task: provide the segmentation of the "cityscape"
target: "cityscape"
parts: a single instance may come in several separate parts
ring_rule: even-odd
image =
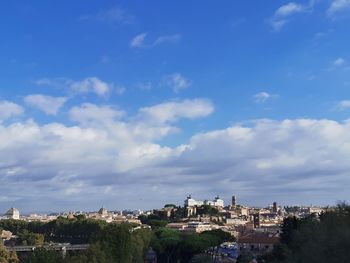
[[[213,255],[217,262],[236,262],[240,254],[250,254],[253,262],[257,262],[256,258],[272,252],[275,246],[279,244],[285,218],[305,219],[311,217],[318,217],[327,212],[335,211],[336,207],[300,206],[281,206],[275,201],[263,208],[246,206],[239,203],[236,196],[232,195],[230,204],[225,204],[218,194],[213,200],[196,200],[189,194],[182,205],[165,204],[163,208],[146,211],[138,210],[109,211],[106,207],[102,207],[97,211],[92,212],[76,211],[48,214],[37,214],[21,215],[19,210],[12,207],[0,217],[0,221],[15,220],[29,222],[40,222],[45,224],[64,218],[74,221],[80,218],[105,222],[109,224],[128,224],[133,225],[133,231],[144,229],[152,231],[158,227],[157,223],[161,223],[164,227],[180,233],[199,234],[217,230],[227,233],[234,241],[221,243],[216,252],[206,252]],[[4,228],[1,235],[2,241],[8,250],[23,254],[30,253],[36,248],[44,244],[34,244],[17,245],[20,238]],[[75,244],[65,243],[51,245],[45,249],[64,251],[65,255],[70,250],[76,251],[89,249],[89,244]],[[154,258],[144,262],[156,262],[156,253],[151,247],[146,255]],[[152,217],[154,221],[148,219]]]
[[[0,263],[350,263],[350,0],[219,0],[176,1],[94,0],[26,1],[13,0],[0,2]]]

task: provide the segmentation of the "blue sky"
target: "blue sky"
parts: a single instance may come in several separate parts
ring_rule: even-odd
[[[26,211],[37,211],[78,209],[93,210],[103,204],[111,209],[159,207],[170,202],[181,204],[188,193],[200,199],[208,199],[220,194],[227,202],[234,193],[246,204],[264,205],[277,200],[285,204],[333,204],[339,200],[349,200],[349,194],[345,186],[349,185],[350,125],[347,121],[350,109],[350,31],[350,0],[293,1],[155,1],[144,3],[136,1],[62,1],[54,3],[46,1],[1,3],[0,12],[1,47],[0,52],[0,192],[0,207],[3,211],[11,205]]]

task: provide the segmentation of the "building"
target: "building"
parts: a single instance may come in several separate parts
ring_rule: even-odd
[[[224,201],[218,196],[215,197],[213,201],[207,201],[209,200],[201,201],[200,201],[193,199],[191,195],[189,195],[184,202],[184,206],[186,210],[185,215],[186,217],[190,217],[196,215],[197,213],[197,207],[204,206],[202,205],[207,205],[215,207],[221,209],[224,207]]]
[[[213,202],[212,201],[212,206],[218,207],[222,207],[220,208],[224,207],[224,201],[222,199],[221,200],[219,196],[216,196]]]
[[[253,216],[253,220],[254,228],[259,228],[260,226],[260,214],[256,213],[258,214],[254,214]]]
[[[192,207],[196,206],[198,207],[204,205],[208,205],[216,207],[219,207],[223,208],[224,206],[224,201],[218,196],[215,197],[213,201],[207,201],[209,200],[202,201],[194,200],[190,194],[184,202],[184,206],[187,207]]]
[[[254,255],[260,255],[272,251],[274,246],[275,245],[279,242],[279,238],[278,236],[266,233],[253,233],[238,238],[238,244],[240,253],[245,252],[249,252],[253,254]]]
[[[4,230],[3,230],[0,232],[1,236],[1,242],[2,240],[1,244],[5,243],[4,242],[9,240],[14,237],[12,233],[12,232]]]
[[[213,230],[213,225],[209,224],[211,223],[203,222],[189,222],[187,228],[184,229],[184,231],[197,233],[201,233],[205,231],[209,231]]]
[[[237,203],[236,196],[234,195],[232,196],[232,200],[231,204],[233,208],[235,208]]]
[[[277,213],[278,211],[278,209],[277,202],[273,202],[273,210],[272,208],[273,213]]]
[[[188,223],[184,223],[184,222],[182,223],[170,223],[165,226],[168,228],[170,228],[178,231],[182,231],[186,229],[188,227]]]
[[[20,214],[18,209],[12,207],[12,208],[9,209],[4,215],[5,218],[8,219],[12,219],[19,220],[20,218]]]
[[[108,215],[108,210],[106,208],[102,207],[101,209],[100,207],[100,211],[99,209],[98,214],[102,217],[107,217]]]

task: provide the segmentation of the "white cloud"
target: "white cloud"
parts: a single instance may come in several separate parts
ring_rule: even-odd
[[[167,122],[172,122],[182,118],[194,119],[207,116],[214,111],[214,106],[209,100],[205,99],[194,99],[192,100],[185,100],[177,102],[168,102],[160,104],[150,107],[141,108],[140,111],[141,116],[146,119],[149,120],[162,123]]]
[[[188,193],[192,193],[196,198],[203,199],[219,194],[227,200],[234,193],[239,196],[242,203],[263,205],[275,200],[285,204],[302,203],[314,203],[331,204],[337,200],[344,200],[348,199],[350,140],[350,121],[340,122],[328,120],[301,119],[276,121],[272,120],[260,120],[244,124],[238,124],[223,129],[194,134],[189,140],[171,147],[164,146],[158,141],[169,134],[169,128],[164,122],[174,121],[179,118],[194,118],[208,115],[213,109],[205,103],[192,101],[181,101],[176,104],[165,103],[141,109],[139,114],[146,114],[153,118],[148,122],[147,118],[126,118],[122,121],[116,110],[108,106],[84,105],[75,109],[73,116],[80,122],[75,126],[68,126],[58,123],[39,125],[33,121],[19,122],[7,125],[0,125],[0,191],[6,198],[1,205],[4,211],[11,203],[27,209],[91,209],[103,202],[112,209],[161,207],[166,200],[180,204]],[[105,120],[103,125],[97,125],[90,119]],[[38,191],[42,194],[39,200],[31,194]],[[159,126],[153,122],[154,118],[164,123]],[[143,193],[141,201],[134,193]],[[162,110],[169,113],[161,115]],[[188,107],[188,112],[182,109]],[[114,191],[104,191],[108,188]]]
[[[98,96],[105,96],[113,92],[118,95],[123,95],[126,91],[126,87],[120,84],[108,83],[94,76],[90,77],[87,77],[81,80],[74,80],[66,78],[42,78],[35,81],[34,83],[39,86],[50,86],[61,89],[65,90],[64,89],[68,92],[70,96],[80,94],[94,93]]]
[[[287,23],[289,21],[285,20],[272,20],[271,19],[270,24],[273,30],[277,32],[281,30]]]
[[[336,108],[336,109],[341,110],[346,110],[350,108],[350,100],[343,100],[339,102],[338,101]]]
[[[177,34],[173,34],[175,35],[168,35],[160,36],[154,41],[153,46],[154,46],[166,43],[176,43],[180,41],[181,39],[181,35]]]
[[[332,16],[343,11],[350,9],[350,0],[333,0],[331,3],[330,7],[328,8],[327,13],[328,15]]]
[[[183,76],[182,74],[178,73],[173,73],[173,74],[165,76],[163,80],[163,85],[170,87],[175,93],[179,92],[182,90],[186,89],[191,85],[191,81],[190,81]]]
[[[40,94],[33,94],[25,97],[24,100],[28,105],[35,107],[41,110],[47,114],[50,115],[56,115],[60,109],[64,104],[66,102],[67,98],[63,97],[56,97],[48,96]]]
[[[311,10],[315,2],[311,0],[307,5],[298,4],[294,2],[291,2],[281,6],[277,9],[272,17],[268,20],[270,25],[274,31],[278,32],[279,31],[289,22],[291,16]]]
[[[0,122],[15,116],[19,116],[19,115],[23,114],[24,111],[22,107],[12,102],[6,101],[0,101]]]
[[[157,37],[154,41],[148,44],[144,42],[146,42],[147,33],[142,33],[138,35],[137,35],[132,39],[130,43],[130,47],[135,48],[151,48],[162,44],[169,43],[176,43],[180,41],[181,39],[181,35],[177,34],[169,35],[165,35]]]
[[[265,102],[270,99],[272,98],[276,98],[277,96],[278,95],[267,93],[269,92],[260,92],[256,94],[253,97],[254,101],[257,103],[261,103]]]
[[[115,109],[114,109],[110,106],[99,106],[89,103],[85,103],[81,105],[82,106],[72,108],[69,113],[71,120],[78,122],[85,125],[87,124],[98,123],[96,124],[105,123],[111,123],[117,119],[123,117],[125,113],[122,111]]]
[[[96,77],[88,77],[81,81],[73,81],[70,83],[70,87],[74,92],[81,93],[88,93],[92,92],[99,96],[104,96],[108,94],[111,90],[111,85],[101,80]]]
[[[345,59],[341,58],[337,58],[333,63],[334,66],[343,66],[345,63]]]
[[[291,2],[278,8],[275,13],[275,16],[282,17],[290,16],[291,15],[297,13],[303,12],[305,9],[305,7],[303,5],[297,4],[293,2]]]
[[[133,48],[139,48],[144,46],[144,42],[147,35],[147,33],[142,33],[136,36],[131,40],[130,45]]]

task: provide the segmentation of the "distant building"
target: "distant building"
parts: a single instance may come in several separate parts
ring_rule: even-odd
[[[194,200],[190,194],[184,202],[184,206],[186,210],[186,212],[185,216],[189,217],[195,215],[196,215],[197,209],[197,207],[199,207],[203,205],[209,205],[218,208],[223,208],[224,206],[224,201],[218,196],[215,197],[213,201],[207,201],[209,200],[202,201]]]
[[[14,208],[10,208],[4,215],[4,217],[8,219],[12,219],[19,220],[20,218],[20,214],[18,209]]]
[[[259,228],[260,226],[260,216],[258,213],[253,215],[253,220],[254,228]]]
[[[11,239],[13,236],[12,232],[4,230],[3,230],[0,232],[1,238],[2,243]]]
[[[187,207],[199,206],[203,204],[203,202],[194,200],[191,195],[189,195],[184,202],[184,206]]]
[[[222,199],[221,200],[219,196],[216,196],[213,202],[212,203],[213,206],[220,207],[224,207],[224,201]]]
[[[232,200],[231,204],[233,208],[236,207],[237,202],[236,197],[235,195],[232,196]]]
[[[272,208],[273,213],[277,213],[278,211],[278,209],[277,202],[273,202],[273,210]]]
[[[107,217],[108,215],[108,210],[106,208],[102,207],[98,212],[98,214],[102,217]]]
[[[189,222],[187,228],[184,229],[184,231],[188,232],[201,233],[205,231],[210,231],[214,229],[215,229],[215,227],[209,223],[205,222]]]
[[[215,197],[213,201],[207,201],[209,200],[202,201],[194,200],[190,194],[184,202],[184,206],[187,207],[192,207],[196,206],[198,207],[204,205],[208,205],[216,207],[224,207],[224,201],[218,196]]]
[[[253,254],[254,255],[258,255],[273,251],[274,244],[275,245],[279,242],[279,238],[278,236],[265,233],[253,233],[238,238],[238,244],[240,253],[249,252]]]

